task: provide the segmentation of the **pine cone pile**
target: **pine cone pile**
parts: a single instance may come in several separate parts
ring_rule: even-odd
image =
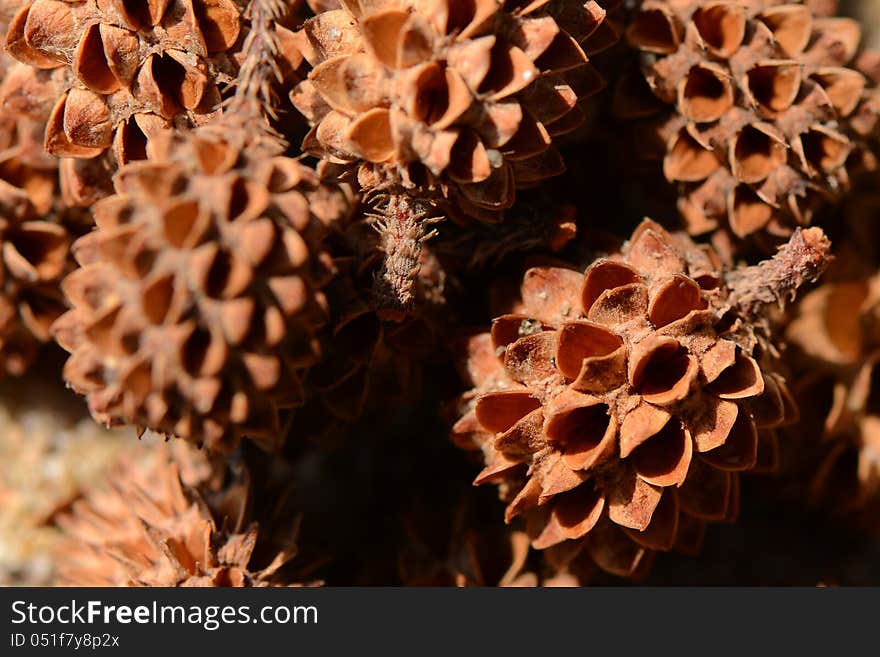
[[[0,310],[0,416],[7,429],[0,432],[0,583],[108,586],[585,586],[638,580],[651,584],[877,584],[880,499],[880,199],[880,55],[868,48],[880,31],[830,0],[13,0],[0,6]]]
[[[794,226],[809,224],[819,206],[839,198],[849,185],[851,154],[863,147],[865,114],[876,116],[877,90],[855,66],[861,35],[860,25],[850,18],[823,16],[813,3],[772,0],[729,1],[648,0],[642,2],[626,33],[631,44],[642,52],[643,74],[656,100],[669,106],[656,128],[666,147],[662,170],[667,180],[678,185],[678,207],[690,233],[701,234],[722,228],[739,238],[789,235]]]

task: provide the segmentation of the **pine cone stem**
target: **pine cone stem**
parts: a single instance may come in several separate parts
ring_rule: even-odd
[[[765,305],[776,303],[783,309],[788,299],[793,299],[798,289],[805,283],[817,280],[831,262],[831,242],[820,228],[814,227],[805,230],[798,228],[787,243],[770,259],[753,266],[741,268],[728,274],[727,281],[731,289],[730,301],[746,318],[758,320]]]
[[[275,106],[276,99],[272,84],[282,79],[281,72],[277,62],[279,47],[274,23],[284,16],[288,5],[282,0],[252,0],[249,7],[251,26],[242,49],[244,55],[238,78],[236,90],[227,107],[227,113],[246,118],[258,117],[272,119],[276,118]]]
[[[443,219],[427,217],[429,206],[406,195],[394,194],[387,197],[378,214],[373,215],[373,225],[380,237],[380,249],[385,255],[380,271],[376,275],[373,285],[374,302],[381,317],[394,321],[402,321],[412,307],[415,297],[415,283],[421,267],[420,258],[423,243],[437,234],[435,230],[428,231],[428,226]]]

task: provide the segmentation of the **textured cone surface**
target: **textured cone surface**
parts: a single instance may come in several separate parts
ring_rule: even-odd
[[[43,153],[42,144],[43,123],[4,105],[0,113],[0,372],[21,375],[37,355],[39,345],[50,340],[49,326],[66,309],[59,285],[62,278],[73,266],[70,249],[72,239],[85,231],[87,226],[85,213],[72,208],[63,200],[59,186],[59,160]],[[4,76],[3,89],[9,89],[30,72],[22,65],[11,62],[0,52],[0,70]]]
[[[760,366],[763,348],[748,324],[731,313],[725,277],[713,252],[645,220],[619,254],[596,262],[583,273],[557,267],[535,267],[524,275],[521,303],[494,321],[491,332],[469,339],[466,374],[476,387],[462,399],[465,412],[454,428],[453,438],[463,448],[482,451],[485,467],[474,483],[497,483],[507,506],[507,518],[524,517],[534,547],[542,549],[571,544],[568,549],[585,550],[601,569],[623,576],[643,575],[653,550],[696,550],[704,522],[734,520],[738,510],[738,472],[773,467],[776,454],[776,428],[792,418],[792,406],[783,377]]]
[[[581,2],[565,3],[482,0],[385,0],[378,2],[341,2],[344,8],[321,12],[297,33],[298,45],[311,72],[291,93],[292,102],[313,126],[303,148],[328,162],[355,167],[364,188],[410,188],[424,198],[436,193],[451,199],[462,215],[490,218],[512,204],[516,187],[531,186],[562,171],[563,163],[553,144],[554,136],[573,130],[584,118],[576,104],[602,87],[586,56],[613,44],[616,36],[606,16],[619,2]]]
[[[787,236],[795,225],[808,225],[817,209],[840,195],[849,185],[853,152],[860,149],[868,131],[876,130],[877,92],[871,81],[853,65],[861,37],[859,25],[851,19],[830,16],[814,3],[761,0],[735,1],[645,0],[626,32],[631,45],[642,51],[643,72],[654,97],[671,107],[657,123],[657,134],[665,146],[664,175],[679,187],[679,209],[691,234],[729,229],[735,237]],[[646,111],[648,105],[631,98],[627,111]]]
[[[65,368],[65,378],[74,389],[87,396],[91,413],[101,422],[135,424],[221,450],[231,449],[244,435],[271,445],[279,439],[280,411],[302,403],[301,373],[320,357],[315,332],[325,323],[326,301],[321,289],[333,271],[320,243],[332,224],[347,213],[348,200],[339,189],[321,184],[312,170],[279,154],[268,142],[256,150],[244,151],[241,144],[253,135],[230,126],[203,128],[187,136],[168,136],[155,142],[150,161],[128,164],[115,177],[116,194],[93,206],[98,229],[77,242],[73,250],[81,267],[65,279],[64,290],[73,308],[54,324],[55,339],[72,354]]]
[[[240,6],[231,0],[137,0],[128,3],[120,0],[72,2],[55,0],[36,0],[21,7],[10,22],[6,35],[6,50],[16,59],[42,71],[58,71],[52,77],[55,90],[44,142],[49,153],[70,158],[94,158],[110,148],[119,164],[143,157],[145,145],[157,133],[168,127],[190,127],[207,122],[218,111],[220,99],[218,85],[232,80],[238,67],[230,53],[242,32]]]
[[[279,550],[272,545],[278,537],[269,535],[266,527],[252,520],[250,507],[251,483],[246,468],[224,474],[225,467],[204,463],[204,455],[178,449],[174,456],[166,449],[158,448],[147,454],[141,462],[123,461],[103,486],[93,487],[74,503],[70,512],[56,519],[66,536],[57,551],[60,582],[67,585],[84,586],[130,586],[259,587],[292,585],[278,573],[296,554],[296,522],[292,522]],[[187,481],[180,473],[194,469],[202,475],[206,470],[215,480],[219,467],[220,484],[212,487],[205,480]]]

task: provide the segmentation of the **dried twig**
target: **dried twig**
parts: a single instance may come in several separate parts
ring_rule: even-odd
[[[775,256],[756,265],[732,271],[726,278],[731,290],[729,301],[750,321],[760,317],[765,306],[776,303],[782,309],[788,301],[793,299],[797,291],[803,284],[817,280],[831,262],[832,257],[830,253],[831,243],[820,228],[814,227],[805,230],[798,228],[787,243],[781,247]]]
[[[374,280],[373,293],[378,312],[385,318],[397,321],[402,320],[412,305],[415,298],[414,286],[421,267],[419,259],[423,243],[437,234],[435,230],[428,231],[428,227],[442,220],[438,217],[428,217],[430,206],[403,194],[392,194],[385,197],[378,213],[371,215],[373,226],[380,235],[380,248],[384,254],[383,265]]]
[[[275,108],[277,101],[274,84],[282,80],[282,74],[277,60],[280,51],[275,28],[275,23],[284,16],[288,9],[288,4],[283,0],[252,0],[248,10],[250,21],[250,29],[242,47],[243,59],[236,83],[235,93],[225,107],[225,114],[238,117],[250,124],[256,119],[259,131],[270,137],[281,141],[281,137],[271,126],[271,121],[277,118]]]

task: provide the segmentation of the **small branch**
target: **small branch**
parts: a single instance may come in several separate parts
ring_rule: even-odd
[[[383,263],[373,282],[373,297],[379,314],[385,319],[401,322],[412,306],[415,298],[415,285],[421,266],[419,260],[423,243],[437,233],[427,228],[442,219],[428,216],[429,206],[406,195],[394,195],[386,196],[379,213],[372,215],[373,226],[380,236],[380,248],[384,255]]]
[[[235,93],[225,106],[225,114],[235,116],[248,123],[258,120],[261,131],[272,137],[280,139],[271,127],[271,120],[277,118],[275,110],[276,100],[273,85],[283,79],[277,60],[280,51],[275,29],[275,23],[284,16],[288,9],[288,3],[283,0],[251,0],[248,10],[250,21],[250,28],[242,47],[243,58],[236,83]]]
[[[734,270],[726,278],[731,291],[729,301],[749,320],[757,319],[766,305],[777,304],[782,309],[789,300],[794,300],[797,291],[803,284],[817,280],[829,265],[832,258],[830,254],[831,243],[820,228],[815,227],[804,230],[798,228],[787,243],[771,259],[763,261],[757,265]]]

